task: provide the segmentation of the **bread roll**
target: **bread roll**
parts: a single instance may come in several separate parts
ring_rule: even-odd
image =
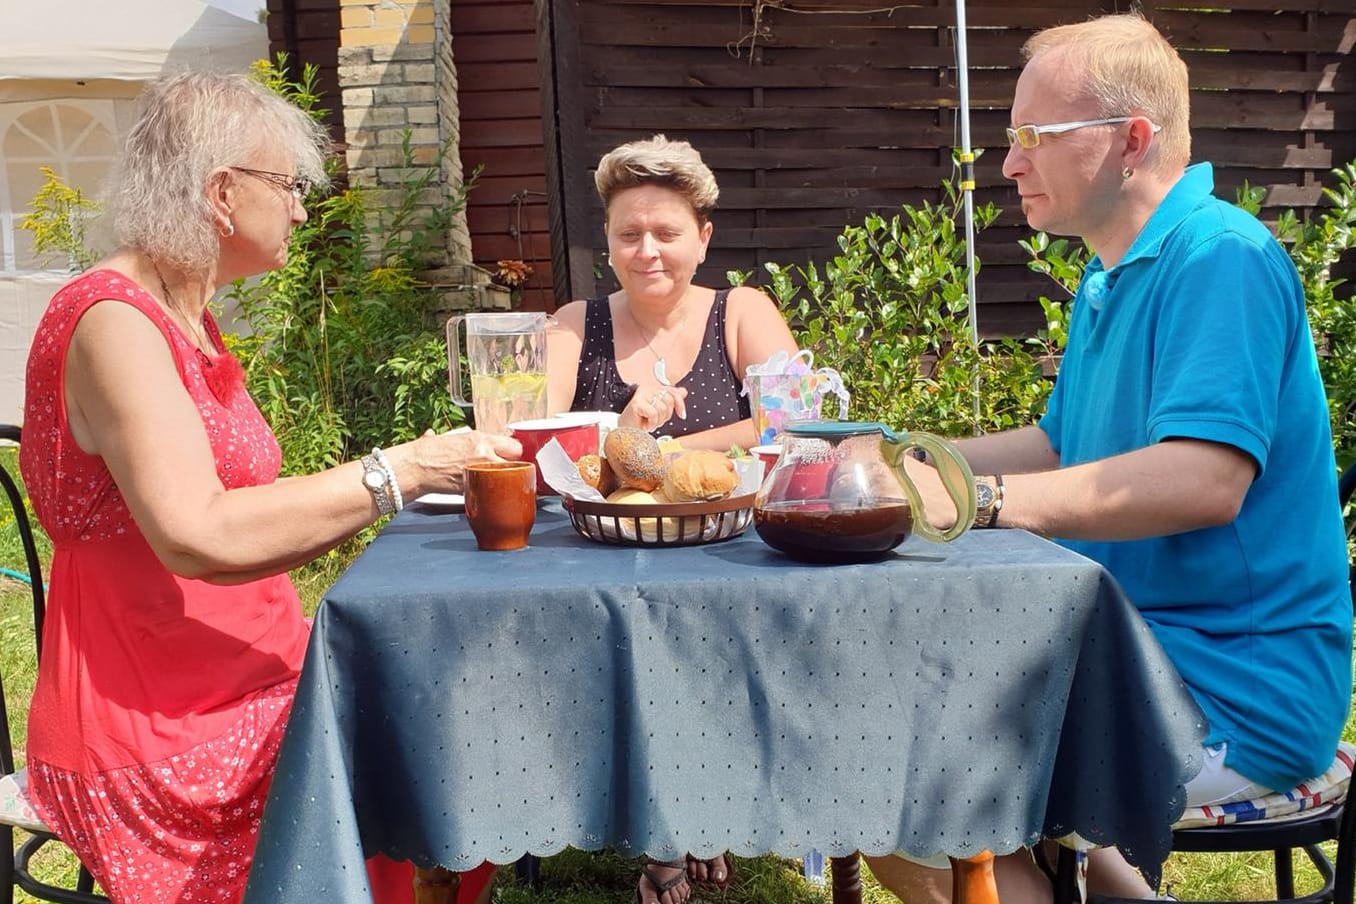
[[[645,431],[635,427],[619,427],[609,433],[604,444],[604,455],[616,476],[619,486],[651,491],[662,485],[665,469],[665,462],[655,438]]]
[[[596,454],[589,454],[580,458],[576,463],[582,480],[605,497],[617,489],[617,482],[616,477],[607,461]]]
[[[670,500],[661,489],[653,492],[632,488],[620,488],[609,494],[606,498],[607,503],[637,505],[651,505],[668,504]]]
[[[669,464],[664,478],[663,489],[666,495],[675,502],[711,501],[727,497],[734,489],[738,480],[733,461],[724,454],[713,451],[690,451],[675,457]]]
[[[678,539],[680,530],[680,519],[672,517],[659,518],[653,517],[630,518],[623,515],[616,518],[615,522],[622,536],[629,540],[637,540],[637,528],[639,528],[639,538],[646,542],[673,541]],[[670,504],[669,500],[662,490],[651,492],[630,488],[622,488],[607,496],[607,502],[622,505],[657,505]],[[693,525],[688,529],[700,529],[700,524]],[[607,524],[612,519],[608,519],[603,523]]]

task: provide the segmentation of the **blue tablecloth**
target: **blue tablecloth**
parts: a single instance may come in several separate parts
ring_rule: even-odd
[[[578,537],[555,502],[540,510],[528,550],[480,553],[460,514],[413,506],[394,519],[329,592],[319,612],[265,816],[247,902],[368,901],[363,852],[454,868],[606,845],[655,856],[821,852],[967,856],[986,849],[998,853],[1069,832],[1123,847],[1130,860],[1157,874],[1183,803],[1182,787],[1198,767],[1204,720],[1170,663],[1113,580],[1096,564],[1022,531],[976,531],[945,547],[912,538],[884,562],[838,566],[797,565],[764,546],[753,531],[729,542],[678,549],[611,548]]]

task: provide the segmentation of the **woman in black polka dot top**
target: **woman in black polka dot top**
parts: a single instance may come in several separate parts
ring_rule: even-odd
[[[719,192],[712,173],[689,143],[656,137],[623,145],[601,158],[594,180],[604,204],[610,263],[622,288],[611,295],[568,304],[555,314],[560,326],[551,333],[548,357],[550,411],[605,410],[620,412],[620,423],[679,438],[684,447],[724,450],[735,444],[746,447],[757,443],[747,398],[739,395],[746,367],[763,362],[779,350],[794,354],[797,346],[780,312],[766,295],[750,287],[715,290],[691,283],[697,267],[703,260],[714,228],[709,218]]]

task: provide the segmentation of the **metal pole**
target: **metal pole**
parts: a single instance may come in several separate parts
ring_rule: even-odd
[[[974,211],[973,207],[974,177],[974,156],[971,145],[968,78],[968,65],[965,0],[956,0],[956,60],[959,95],[960,138],[961,144],[959,160],[961,170],[959,186],[962,194],[965,234],[968,316],[972,344],[978,349],[979,338],[976,288]],[[972,379],[973,405],[975,432],[979,434],[980,404],[980,375],[977,367]]]

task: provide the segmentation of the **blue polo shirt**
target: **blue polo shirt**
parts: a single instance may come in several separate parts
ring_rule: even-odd
[[[1065,466],[1106,458],[1176,437],[1204,440],[1236,446],[1255,460],[1258,473],[1233,524],[1157,538],[1122,542],[1060,541],[1105,566],[1139,609],[1210,720],[1209,744],[1228,742],[1227,764],[1254,782],[1282,791],[1323,772],[1331,762],[1351,698],[1352,611],[1329,417],[1298,276],[1287,254],[1255,216],[1213,197],[1213,168],[1202,163],[1189,168],[1155,211],[1120,263],[1108,271],[1096,257],[1089,263],[1075,301],[1066,352],[1042,427]]]

